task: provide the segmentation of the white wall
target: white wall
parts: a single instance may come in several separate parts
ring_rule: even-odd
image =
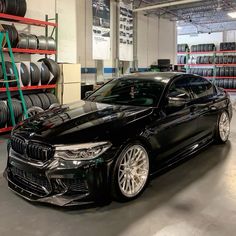
[[[213,33],[209,34],[207,33],[192,35],[180,35],[177,37],[178,43],[179,44],[183,44],[187,43],[189,46],[199,44],[207,44],[214,43],[218,48],[220,44],[220,42],[223,42],[223,32],[215,32],[217,33]]]

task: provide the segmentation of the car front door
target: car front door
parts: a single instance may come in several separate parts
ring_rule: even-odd
[[[161,118],[154,122],[155,136],[155,149],[156,161],[159,163],[164,161],[162,160],[169,161],[173,156],[173,158],[180,152],[184,151],[185,149],[196,141],[197,125],[197,116],[195,112],[195,107],[192,103],[192,96],[190,90],[189,80],[184,77],[177,79],[170,85],[168,90],[164,98],[163,104],[160,113]]]

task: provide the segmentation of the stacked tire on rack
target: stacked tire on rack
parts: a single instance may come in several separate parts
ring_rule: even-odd
[[[26,0],[0,0],[0,13],[3,13],[13,15],[24,17],[26,13],[27,7]]]
[[[186,64],[187,60],[186,56],[178,56],[177,59],[177,64]]]
[[[226,43],[220,43],[220,51],[227,51],[236,50],[236,43],[234,42],[228,42]]]
[[[215,44],[200,44],[196,45],[192,45],[191,48],[191,52],[204,52],[215,51],[216,47]]]
[[[59,105],[58,100],[54,94],[50,93],[40,93],[36,94],[24,95],[24,97],[29,116],[31,116],[32,112],[36,112],[37,113],[48,109],[52,106]],[[2,128],[6,126],[7,125],[11,126],[11,121],[10,112],[7,103],[7,101],[0,100],[0,128]],[[13,98],[12,101],[12,105],[16,122],[23,120],[22,113],[22,109],[21,102],[19,99]]]
[[[236,89],[236,79],[225,78],[223,79],[217,79],[215,80],[215,84],[219,87],[221,87],[227,89]]]
[[[15,24],[9,25],[4,24],[0,25],[0,31],[6,31],[8,32],[11,45],[12,48],[16,48],[38,50],[44,50],[55,51],[56,49],[56,42],[54,38],[52,37],[38,36],[30,34],[20,33],[17,30],[14,25]],[[4,43],[3,48],[5,45]]]
[[[30,83],[31,85],[32,86],[37,86],[40,82],[42,86],[43,85],[52,84],[56,84],[59,78],[60,74],[60,70],[59,66],[55,61],[51,59],[46,58],[44,59],[40,59],[39,62],[41,62],[41,66],[39,68],[36,63],[32,62],[30,64],[30,68],[27,67],[26,63],[21,62],[20,65],[18,72],[18,76],[19,74],[21,79],[23,87],[24,86],[28,86]],[[7,61],[6,66],[7,74],[13,74],[13,68],[12,63]],[[16,82],[13,82],[9,83],[10,88],[11,87],[17,87]],[[0,79],[3,79],[3,76],[1,66],[0,67]],[[4,87],[4,83],[0,83],[0,87]],[[51,79],[51,73],[53,77]],[[10,76],[8,79],[11,80]]]
[[[189,47],[188,44],[178,44],[177,47],[177,52],[188,52],[189,51]]]
[[[206,77],[212,77],[214,73],[213,74],[213,69],[209,68],[191,68],[190,71],[191,74],[194,74]]]
[[[25,63],[21,63],[19,69],[18,74],[20,75],[23,86],[27,86],[30,82],[32,86],[34,85],[38,85],[40,81],[42,85],[51,84],[56,84],[59,78],[60,74],[60,69],[58,64],[54,60],[45,58],[38,60],[42,63],[40,69],[37,64],[32,62],[31,61],[29,70]],[[58,100],[54,94],[50,93],[45,93],[39,92],[41,93],[24,95],[26,105],[29,115],[32,115],[44,110],[50,109],[50,106],[58,104]],[[0,129],[7,125],[11,125],[11,121],[9,109],[6,101],[0,100]],[[14,115],[16,122],[18,122],[23,119],[22,116],[22,107],[21,103],[19,99],[13,98],[12,103]],[[8,73],[12,74],[13,72],[12,64],[10,62],[6,62],[6,68]],[[1,79],[3,76],[1,66],[0,67],[0,73]],[[9,85],[14,87],[17,85],[13,82]],[[0,86],[4,84],[0,83]],[[52,73],[52,78],[50,77]]]
[[[47,50],[52,51],[56,50],[56,44],[55,39],[51,37],[39,36],[34,35],[30,34],[20,33],[19,36],[17,45],[17,48],[26,49],[30,49],[37,50],[35,49],[42,50]]]

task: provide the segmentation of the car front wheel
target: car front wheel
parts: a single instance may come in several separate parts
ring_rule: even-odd
[[[216,130],[215,137],[215,141],[218,143],[226,143],[228,140],[230,133],[230,121],[228,113],[225,111],[223,111],[220,115],[218,119]]]
[[[120,154],[117,160],[115,165],[114,170],[112,177],[112,194],[115,200],[124,202],[125,201],[129,201],[134,199],[138,197],[144,190],[147,184],[149,176],[149,156],[144,146],[137,142],[138,143],[133,143],[126,146]]]

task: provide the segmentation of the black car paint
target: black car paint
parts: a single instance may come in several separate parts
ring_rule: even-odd
[[[45,202],[63,206],[82,204],[108,198],[110,191],[110,178],[116,158],[125,145],[133,140],[140,140],[149,152],[151,165],[151,175],[185,157],[194,153],[212,142],[216,123],[219,115],[222,110],[227,110],[231,119],[232,115],[232,108],[228,95],[222,90],[215,87],[215,95],[209,98],[197,99],[193,100],[184,108],[173,114],[166,114],[164,107],[166,103],[166,96],[169,88],[172,82],[188,75],[169,73],[160,73],[156,75],[166,82],[166,86],[161,99],[156,107],[141,107],[101,104],[87,101],[83,101],[55,108],[28,120],[13,129],[12,135],[18,137],[18,136],[30,142],[46,143],[52,146],[56,144],[70,144],[91,142],[98,141],[110,141],[112,146],[108,151],[95,160],[87,161],[67,161],[56,158],[53,158],[44,163],[37,162],[27,159],[24,155],[20,155],[10,148],[9,151],[8,163],[5,174],[8,180],[11,189],[27,199],[34,201]],[[36,196],[27,188],[25,183],[16,182],[10,170],[14,166],[21,170],[32,173],[37,176],[45,176],[49,181],[48,194],[41,196]],[[65,179],[80,179],[86,186],[87,190],[73,195],[67,193],[67,186],[62,183]],[[149,78],[153,78],[156,74],[148,74],[132,75],[129,78],[140,76]]]

